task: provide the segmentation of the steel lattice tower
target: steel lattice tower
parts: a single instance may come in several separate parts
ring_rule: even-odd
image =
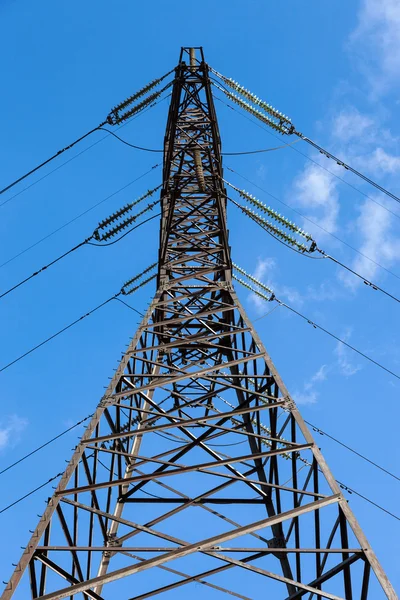
[[[225,593],[241,599],[267,598],[272,600],[319,599],[374,600],[385,597],[395,600],[396,595],[255,330],[246,315],[233,289],[226,217],[226,197],[223,185],[220,140],[207,66],[201,49],[183,49],[176,72],[165,138],[158,281],[156,294],[127,350],[3,594],[3,600],[28,597],[49,600],[65,598],[137,600],[163,594],[169,598],[203,597],[216,598]]]

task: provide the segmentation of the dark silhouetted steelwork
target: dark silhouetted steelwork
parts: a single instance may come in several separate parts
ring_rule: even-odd
[[[226,218],[226,196],[223,184],[220,141],[208,72],[201,49],[183,48],[176,72],[165,138],[158,281],[156,294],[129,346],[2,596],[3,600],[14,598],[53,600],[65,598],[137,600],[164,594],[169,598],[213,598],[224,593],[243,599],[295,600],[299,599],[396,600],[396,595],[303,420],[238,299],[232,285],[230,252]],[[282,343],[289,343],[291,333],[282,331]]]

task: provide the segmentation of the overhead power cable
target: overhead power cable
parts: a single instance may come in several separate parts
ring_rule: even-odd
[[[350,494],[354,494],[393,518],[400,521],[400,517],[364,495],[340,481],[336,479],[339,486]],[[342,443],[332,436],[321,430],[307,421],[306,421],[314,430],[329,437],[333,440],[359,456],[379,469],[398,480],[400,480],[397,476],[383,468],[379,465],[375,463],[348,446]],[[62,473],[59,473],[21,497],[7,506],[0,510],[0,515],[47,485],[62,475]],[[69,431],[91,417],[93,415],[90,415],[84,419],[83,419],[70,428],[61,433],[60,435],[39,447],[21,460],[27,458],[45,446],[51,443],[56,439]],[[210,444],[210,446],[217,446],[223,444]],[[15,463],[7,468],[11,468],[18,463]],[[156,434],[165,437],[165,436],[156,432]],[[234,444],[225,444],[229,446]],[[154,495],[149,493],[148,495]],[[158,498],[160,496],[154,496]]]
[[[272,290],[268,289],[268,293],[271,295],[266,295],[238,277],[234,273],[233,277],[240,283],[266,301],[276,301],[281,306],[286,308],[304,320],[315,328],[320,330],[337,341],[388,373],[398,379],[400,379],[400,375],[394,372],[369,356],[356,348],[344,340],[310,319],[289,305],[277,298]],[[256,278],[250,278],[248,274],[242,269],[235,265],[236,270],[252,281]],[[257,280],[256,286],[262,288],[266,286]]]
[[[275,200],[297,214],[310,223],[322,230],[322,231],[349,248],[378,267],[398,279],[400,279],[398,275],[389,269],[388,269],[351,245],[326,229],[296,209],[281,200],[277,197],[246,177],[230,167],[225,165],[225,168],[231,172],[237,175]]]
[[[33,494],[49,484],[50,483],[55,480],[59,477],[63,475],[62,471],[40,485],[24,495],[5,507],[1,509],[0,510],[0,514],[4,513],[5,512],[11,508],[25,499],[33,495]]]
[[[212,69],[210,70],[228,86],[252,103],[246,102],[236,95],[230,92],[224,87],[214,82],[214,85],[230,99],[238,104],[248,112],[279,133],[290,135],[294,134],[315,148],[322,154],[328,158],[333,160],[340,166],[351,172],[365,181],[389,197],[400,203],[400,198],[379,184],[320,146],[315,142],[297,130],[292,123],[291,119],[276,109],[236,82]],[[261,111],[255,108],[251,105],[254,104],[260,107]]]
[[[85,245],[106,246],[111,244],[94,244],[90,241],[94,239],[100,242],[105,242],[127,228],[141,216],[150,210],[152,210],[159,200],[151,203],[137,214],[125,217],[123,221],[118,221],[125,215],[130,212],[133,207],[155,193],[161,186],[158,186],[142,195],[135,201],[127,204],[105,219],[100,222],[97,227],[90,236],[78,244],[49,263],[45,265],[1,294],[0,299],[4,297],[41,273],[75,251]],[[149,219],[130,229],[127,234],[148,221]],[[119,241],[126,235],[124,234],[112,243]]]
[[[155,263],[128,281],[121,287],[120,291],[95,307],[66,326],[56,332],[12,361],[0,368],[0,373],[6,370],[52,340],[71,328],[114,300],[118,299],[120,295],[130,295],[132,294],[155,278],[156,274],[153,275],[138,283],[132,287],[132,284],[141,279],[141,277],[155,267],[157,263]]]
[[[245,207],[228,197],[241,211],[290,249],[311,258],[310,254],[316,252],[320,254],[322,258],[329,259],[356,276],[375,291],[379,291],[399,303],[400,299],[368,279],[337,259],[318,247],[316,242],[309,233],[307,233],[302,229],[279,213],[267,206],[255,197],[244,190],[238,188],[226,180],[223,181],[233,189],[245,200],[258,208],[291,232],[306,240],[309,244],[308,246],[261,216],[256,212]]]
[[[91,414],[80,420],[60,433],[49,440],[28,453],[24,456],[0,471],[0,475],[3,474],[24,461],[32,456],[42,449],[46,447],[55,441],[71,431],[86,421],[94,415]]]
[[[400,517],[393,513],[388,510],[379,504],[373,501],[369,498],[346,485],[342,482],[336,479],[336,481],[339,485],[339,486],[350,494],[354,494],[360,497],[369,503],[397,520],[400,520]],[[261,421],[259,424],[261,429],[265,431],[267,435],[270,435],[270,431]],[[300,456],[299,459],[304,463],[304,466],[312,466],[310,462]],[[228,402],[222,397],[218,396],[224,403],[228,405],[232,408],[234,408],[232,404]],[[353,452],[354,452],[363,458],[366,458],[361,455],[349,447],[344,446]],[[381,468],[374,462],[366,460],[375,466]],[[387,472],[389,475],[393,476],[397,479],[398,478],[391,473]],[[286,458],[285,454],[281,454],[281,458]],[[287,443],[287,440],[282,439],[283,443]],[[231,418],[230,420],[233,422],[237,421]],[[262,440],[262,443],[265,443],[265,440]],[[287,458],[291,459],[288,454]],[[322,429],[317,431],[322,432]],[[336,441],[338,441],[334,438],[331,438]],[[318,470],[322,473],[321,469]],[[386,472],[383,468],[382,470]],[[314,427],[314,429],[318,429]],[[307,424],[311,425],[310,423]]]
[[[0,206],[1,207],[50,176],[52,174],[65,166],[110,137],[110,133],[99,139],[56,167],[49,171],[41,177],[14,194],[2,202]],[[157,101],[151,104],[137,115],[126,122],[117,127],[118,131],[130,124],[142,115],[146,114],[149,110],[168,98],[172,94],[170,93],[161,98]]]
[[[254,154],[265,153],[282,149],[297,143],[301,140],[296,140],[293,142],[274,147],[254,150],[247,151],[227,152],[222,152],[221,155],[224,156],[238,156]],[[129,147],[140,150],[148,152],[157,153],[162,153],[165,151],[162,149],[157,149],[144,147],[135,145],[122,138],[111,131],[100,126],[98,129],[106,132],[114,137],[119,141]]]
[[[93,210],[108,200],[129,187],[150,173],[155,169],[161,166],[161,162],[154,165],[149,169],[117,190],[113,192],[98,202],[88,208],[46,235],[12,257],[0,265],[0,269],[12,262],[17,258],[51,237]]]
[[[170,82],[161,89],[144,98],[140,103],[132,106],[138,99],[146,95],[150,91],[157,86],[175,70],[173,69],[159,78],[154,80],[125,100],[113,108],[105,120],[70,144],[66,146],[44,161],[2,189],[0,191],[0,195],[4,193],[43,167],[51,162],[65,152],[73,147],[96,131],[101,130],[106,125],[119,125],[146,108],[150,104],[159,98],[162,93],[171,86],[172,82]]]
[[[375,467],[400,482],[400,477],[396,475],[370,459],[333,436],[325,431],[324,431],[315,425],[306,420],[304,421],[316,432],[323,436],[325,436],[354,454]]]
[[[338,180],[346,185],[353,190],[391,214],[400,220],[400,215],[392,210],[369,195],[345,179],[344,179],[303,152],[293,144],[289,144],[284,147],[288,147],[295,152],[302,156],[306,159]],[[229,103],[224,101],[218,96],[214,94],[214,98],[239,115],[252,123],[276,139],[280,141],[281,138],[255,120],[237,109]]]

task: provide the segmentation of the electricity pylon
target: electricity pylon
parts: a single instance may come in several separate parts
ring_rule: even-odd
[[[220,142],[207,65],[201,49],[184,48],[176,71],[165,138],[159,261],[157,291],[112,380],[1,597],[5,600],[30,597],[51,600],[66,598],[137,600],[163,594],[170,598],[204,597],[216,598],[224,592],[241,599],[371,599],[397,597],[261,341],[241,306],[232,284]]]

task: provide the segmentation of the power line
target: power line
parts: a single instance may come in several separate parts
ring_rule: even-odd
[[[314,240],[312,240],[313,244],[310,248],[298,250],[292,244],[298,242],[294,240],[291,245],[278,237],[278,235],[282,237],[285,235],[284,232],[267,221],[254,212],[241,205],[231,198],[227,197],[233,204],[271,236],[284,246],[302,256],[310,259],[319,260],[328,259],[345,269],[356,276],[375,291],[379,291],[400,304],[400,299],[395,296],[380,286],[374,283],[348,266],[319,248]],[[247,200],[250,198],[254,204],[264,210],[265,206],[253,197],[247,196],[247,194],[226,182],[237,191]],[[292,223],[290,224],[294,231],[302,231]],[[312,252],[318,252],[322,256],[311,256]],[[277,235],[273,234],[274,229],[279,234]],[[283,217],[279,214],[279,218]],[[272,218],[275,218],[273,214]]]
[[[391,210],[352,184],[319,163],[293,145],[289,145],[287,146],[305,158],[343,183],[383,209],[400,219],[400,215]],[[214,97],[227,107],[254,124],[261,129],[276,139],[282,141],[279,137],[257,122],[217,96],[215,94]]]
[[[342,489],[344,489],[351,494],[354,494],[358,496],[369,503],[387,514],[397,520],[400,521],[400,516],[397,515],[384,508],[383,506],[373,501],[364,495],[357,491],[352,488],[349,487],[343,483],[338,480],[336,480],[336,481]]]
[[[89,136],[100,128],[108,122],[104,121],[103,123],[89,131],[80,137],[70,144],[66,146],[44,161],[37,166],[2,189],[0,191],[0,195],[1,195],[40,169],[51,162],[56,158],[68,150],[72,148],[80,142]],[[3,203],[1,206],[6,203]]]
[[[105,135],[100,139],[70,158],[60,165],[56,167],[35,181],[7,199],[0,204],[0,208],[1,207],[9,202],[26,191],[32,187],[36,185],[49,176],[77,158],[103,141],[109,138],[109,135]],[[117,129],[118,131],[124,127],[128,126],[130,124],[138,118],[146,113],[154,107],[162,102],[168,98],[172,94],[168,94],[159,100],[150,105],[147,109],[142,111],[142,112],[121,125]]]
[[[95,312],[113,300],[114,297],[111,297],[77,319],[71,323],[47,338],[26,352],[4,366],[0,369],[0,373],[6,370],[10,367],[18,362],[63,333]]]
[[[230,152],[222,152],[221,155],[224,156],[238,156],[254,154],[265,153],[282,149],[297,143],[301,140],[296,140],[293,142],[275,147],[268,148],[248,151]],[[118,140],[129,147],[143,151],[155,153],[162,153],[165,151],[162,149],[154,149],[135,145],[125,140],[111,131],[100,126],[98,129],[104,131],[113,136]]]
[[[42,449],[46,447],[72,430],[93,416],[92,414],[84,418],[79,421],[59,434],[49,440],[36,448],[21,458],[0,471],[0,476],[6,472],[24,461]]]
[[[29,281],[55,264],[81,247],[88,243],[89,237],[87,239],[81,242],[49,263],[45,265],[38,270],[33,273],[1,294],[0,295],[0,299],[6,296],[10,293]]]
[[[100,130],[104,131],[113,136],[119,141],[128,146],[129,147],[139,150],[148,152],[157,153],[163,153],[164,151],[165,150],[159,149],[152,149],[144,147],[138,146],[128,142],[117,135],[113,132],[109,130],[102,127],[99,127]]]
[[[347,347],[388,373],[392,375],[398,379],[400,379],[400,375],[392,371],[380,363],[364,353],[329,331],[316,323],[292,307],[281,301],[277,299],[275,299],[278,303],[300,317],[315,328],[319,329],[334,339]]]
[[[361,256],[365,258],[377,266],[396,278],[400,280],[400,276],[396,274],[371,258],[348,243],[334,234],[329,231],[302,213],[298,210],[289,205],[283,201],[246,177],[230,167],[225,164],[225,168],[243,179],[269,196],[278,202],[291,210],[303,218],[329,235],[336,240],[345,245],[352,250]]]
[[[249,289],[266,301],[274,301],[286,308],[304,320],[315,328],[320,330],[366,359],[388,373],[400,380],[400,375],[392,371],[380,363],[348,343],[320,325],[316,323],[289,305],[278,299],[271,290],[269,298],[255,289],[253,287],[234,275],[234,278],[245,287]],[[244,274],[248,278],[254,281],[245,271],[241,269],[240,272]],[[256,284],[267,289],[261,282],[256,282]]]
[[[1,195],[52,161],[65,152],[72,148],[95,132],[104,127],[107,123],[113,125],[118,125],[138,112],[141,112],[145,109],[153,106],[153,100],[156,100],[172,83],[167,84],[162,90],[145,98],[142,102],[120,116],[119,111],[126,107],[138,98],[143,95],[169,75],[172,71],[169,72],[157,80],[152,81],[151,86],[147,86],[115,108],[110,112],[107,118],[96,127],[92,129],[80,137],[70,144],[66,146],[44,161],[2,189],[0,191]],[[147,105],[151,103],[150,107]],[[144,89],[147,91],[143,92]]]
[[[0,373],[6,370],[10,367],[23,359],[41,347],[45,345],[57,337],[97,311],[112,301],[117,299],[122,294],[129,294],[133,293],[146,284],[155,277],[154,275],[143,281],[133,288],[129,290],[129,285],[141,278],[143,274],[148,272],[151,268],[149,267],[126,283],[122,287],[118,293],[112,296],[83,315],[41,342],[26,352],[4,366],[0,369]],[[121,303],[133,310],[134,309],[124,302]]]
[[[36,492],[46,486],[51,482],[64,474],[61,472],[56,475],[37,487],[16,500],[7,506],[0,510],[0,514],[4,513],[5,512],[11,508],[25,499],[31,496]]]
[[[377,291],[381,292],[395,301],[400,303],[400,299],[395,296],[378,285],[372,282],[348,266],[332,256],[319,249],[317,250],[326,258],[331,260],[340,266],[353,274],[359,278],[368,286]]]
[[[281,145],[276,147],[269,148],[257,150],[248,151],[234,152],[222,152],[221,155],[224,156],[238,156],[249,155],[254,154],[265,153],[278,150],[283,149],[289,146],[291,146],[299,142],[301,140],[294,140],[296,141],[290,143]]]
[[[125,185],[101,200],[73,218],[51,232],[33,244],[29,246],[0,265],[0,269],[5,266],[41,243],[47,239],[48,239],[66,227],[79,219],[100,205],[116,195],[122,191],[126,189],[144,177],[152,171],[162,165],[159,163],[154,165],[149,169],[138,177],[134,179]]]
[[[320,146],[315,142],[301,133],[294,130],[295,135],[297,135],[303,140],[314,147],[322,154],[328,158],[332,159],[339,165],[350,171],[354,174],[362,179],[377,189],[381,192],[393,199],[400,204],[400,198],[385,188],[380,185],[376,182],[352,167],[351,166],[335,156],[331,153]]]
[[[364,495],[340,481],[336,479],[336,481],[339,485],[339,486],[350,494],[354,494],[358,496],[367,502],[393,518],[400,521],[400,517]],[[38,491],[59,477],[63,475],[61,472],[56,475],[45,482],[19,498],[15,501],[0,510],[0,514],[5,512],[25,499],[31,496]],[[209,444],[215,446],[218,444]],[[91,415],[85,419],[84,420],[88,419]],[[36,449],[39,450],[40,448]]]
[[[389,197],[400,203],[400,198],[373,180],[369,178],[340,159],[297,130],[287,117],[269,105],[264,104],[263,109],[270,113],[279,122],[274,122],[269,116],[265,115],[250,105],[227,90],[226,87],[213,79],[213,84],[229,98],[234,101],[245,110],[249,112],[264,123],[283,134],[290,135],[295,135],[315,148],[322,154],[328,158],[333,160],[340,166],[351,172],[371,185]],[[247,98],[261,106],[260,102],[254,95],[243,88],[233,88]],[[220,77],[229,85],[231,85],[229,80],[215,72]]]
[[[329,434],[310,422],[306,420],[305,421],[312,429],[321,435],[329,438],[335,442],[356,455],[377,468],[388,475],[397,480],[400,481],[400,477],[391,472],[378,464],[367,457],[333,436]]]
[[[90,245],[96,247],[107,247],[116,243],[121,240],[133,231],[138,228],[157,217],[161,215],[158,213],[146,219],[130,229],[118,238],[110,243],[98,244],[89,241],[94,238],[94,233],[89,237],[55,259],[16,284],[1,294],[0,295],[0,299],[6,296],[10,293],[18,288],[63,259],[85,245]],[[149,206],[141,212],[143,213],[153,206],[149,205]]]

